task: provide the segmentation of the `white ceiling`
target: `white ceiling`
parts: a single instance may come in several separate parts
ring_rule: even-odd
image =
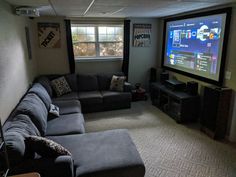
[[[161,17],[189,11],[220,5],[230,3],[235,3],[236,0],[5,0],[9,3],[15,6],[30,6],[37,7],[40,11],[40,16],[47,15],[54,15],[70,17],[132,17]],[[88,8],[92,1],[94,2],[89,9]],[[87,13],[85,15],[84,12],[88,9]]]

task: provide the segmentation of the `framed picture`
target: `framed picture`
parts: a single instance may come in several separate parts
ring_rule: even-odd
[[[29,61],[30,60],[32,59],[32,52],[31,45],[30,36],[29,27],[26,26],[25,29],[26,38],[26,42],[28,54]]]
[[[61,43],[60,30],[60,24],[58,23],[38,23],[38,35],[39,47],[42,48],[60,48]]]
[[[152,25],[150,24],[133,24],[133,46],[136,47],[150,47],[151,45],[151,33]]]

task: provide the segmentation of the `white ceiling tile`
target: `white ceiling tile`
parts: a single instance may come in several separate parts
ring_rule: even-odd
[[[47,0],[6,0],[7,2],[15,6],[35,6],[33,7],[41,6],[45,6],[50,5],[49,1]]]
[[[214,6],[227,3],[236,2],[236,0],[95,0],[94,4],[91,7],[85,15],[85,17],[161,17],[175,14],[190,11],[208,7]],[[13,5],[24,6],[22,5],[29,6],[39,7],[40,13],[43,15],[54,15],[72,17],[82,17],[92,0],[5,0]],[[44,6],[46,8],[40,8]],[[56,15],[54,12],[55,9]],[[117,11],[117,13],[113,13]]]

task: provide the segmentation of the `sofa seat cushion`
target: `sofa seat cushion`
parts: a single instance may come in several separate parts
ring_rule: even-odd
[[[76,134],[80,134],[85,133],[84,122],[85,124],[83,114],[79,113],[76,113],[74,114],[61,115],[57,118],[55,118],[49,121],[48,122],[46,134],[46,136],[54,136],[63,135]]]
[[[59,114],[62,115],[66,114],[81,113],[81,106],[79,101],[77,100],[65,100],[63,101],[54,101],[53,104],[59,107]]]
[[[97,104],[102,103],[102,96],[100,91],[85,91],[87,92],[83,91],[85,92],[79,92],[79,99],[82,105],[86,105]]]
[[[109,91],[103,91],[101,92],[103,97],[103,102],[106,103],[122,102],[130,102],[132,98],[131,97],[131,93],[127,92],[123,92]]]
[[[52,102],[57,101],[72,100],[78,100],[79,98],[77,92],[73,92],[66,94],[59,97],[56,97],[52,99],[54,101]]]
[[[126,177],[143,177],[145,173],[145,168],[142,160],[132,140],[129,135],[127,130],[110,130],[108,131],[82,134],[80,135],[72,135],[64,136],[48,137],[62,145],[70,151],[74,160],[74,162],[76,177]]]

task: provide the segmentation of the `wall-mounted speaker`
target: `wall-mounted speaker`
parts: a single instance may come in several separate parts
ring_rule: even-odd
[[[169,73],[167,72],[162,72],[160,75],[160,81],[163,85],[165,82],[165,81],[169,79]]]
[[[188,82],[187,83],[186,90],[189,94],[193,95],[197,95],[198,93],[198,83],[194,81],[190,81]]]

